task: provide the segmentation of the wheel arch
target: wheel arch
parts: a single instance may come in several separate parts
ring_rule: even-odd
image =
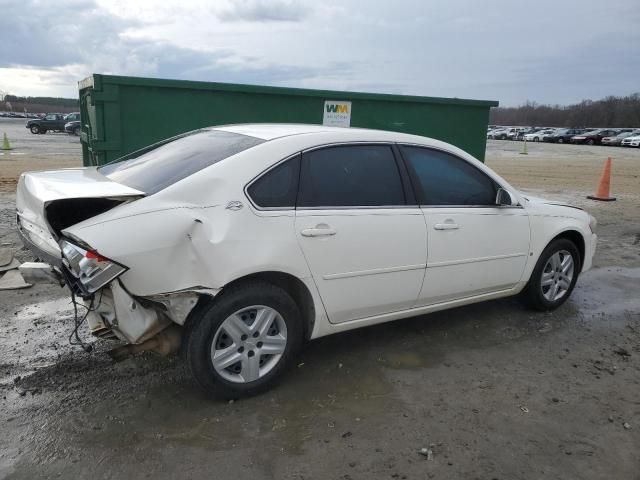
[[[237,287],[247,283],[258,282],[262,282],[271,284],[283,289],[290,295],[300,310],[302,315],[302,324],[304,337],[306,340],[310,339],[315,324],[316,312],[316,308],[313,296],[306,284],[300,279],[292,274],[279,271],[263,271],[249,274],[239,277],[227,283],[222,289],[220,293],[213,298],[207,295],[202,295],[198,304],[192,311],[195,312],[206,305],[217,300],[231,287]]]
[[[554,241],[558,239],[565,238],[569,240],[576,245],[580,256],[580,272],[584,263],[586,246],[584,237],[578,230],[572,229],[568,229],[559,233],[555,236],[546,244],[545,248],[549,245]]]

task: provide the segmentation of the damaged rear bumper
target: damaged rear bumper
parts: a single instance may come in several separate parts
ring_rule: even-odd
[[[100,290],[90,299],[85,299],[84,303],[88,310],[87,320],[90,332],[96,336],[104,338],[117,338],[130,344],[140,344],[150,339],[171,325],[176,324],[182,326],[185,322],[189,314],[197,304],[202,293],[198,291],[185,291],[170,293],[147,297],[135,297],[128,292],[117,279]],[[215,295],[217,291],[207,290],[207,295]]]

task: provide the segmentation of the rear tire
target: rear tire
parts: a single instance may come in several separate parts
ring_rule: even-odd
[[[75,127],[73,130],[73,134],[76,136],[80,136],[80,127]]]
[[[592,139],[590,139],[585,142],[589,145],[591,145],[591,146],[595,144],[595,141]]]
[[[233,399],[255,395],[271,388],[281,379],[294,360],[303,340],[302,316],[297,305],[288,293],[279,287],[263,282],[253,282],[227,288],[214,301],[195,310],[187,321],[183,338],[182,353],[186,370],[210,398]],[[265,320],[263,328],[259,326],[260,319],[271,318],[274,320]],[[267,352],[279,352],[274,355]]]
[[[554,310],[564,303],[570,296],[575,286],[581,267],[580,255],[576,246],[573,242],[565,238],[560,238],[551,242],[544,250],[538,260],[527,285],[520,296],[528,306],[534,309],[542,311]]]
[[[561,144],[564,143],[564,139],[561,137],[559,138],[558,138],[557,142]]]

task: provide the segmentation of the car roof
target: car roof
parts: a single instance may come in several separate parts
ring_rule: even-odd
[[[421,145],[441,149],[465,158],[477,161],[473,156],[454,145],[433,138],[400,132],[351,127],[336,127],[308,124],[288,124],[266,123],[264,124],[244,124],[213,126],[204,130],[216,130],[245,135],[265,140],[265,143],[280,142],[293,142],[297,145],[307,145],[302,148],[308,148],[323,144],[346,142],[394,142]]]
[[[305,124],[291,124],[265,123],[263,124],[243,124],[227,125],[211,127],[213,129],[250,136],[264,140],[272,140],[278,138],[287,136],[317,133],[343,133],[347,130],[357,130],[361,132],[366,131],[372,132],[376,130],[349,127],[348,129],[344,127],[334,127],[321,125]]]

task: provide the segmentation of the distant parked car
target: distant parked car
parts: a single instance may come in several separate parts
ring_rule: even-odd
[[[573,136],[580,135],[586,131],[583,129],[569,128],[561,128],[555,130],[551,135],[545,136],[543,140],[546,142],[557,143],[568,143]]]
[[[575,136],[570,139],[571,143],[578,144],[583,144],[592,145],[601,144],[602,138],[610,136],[614,136],[618,134],[620,130],[612,129],[597,129],[591,131],[580,134]]]
[[[515,140],[523,141],[524,139],[524,135],[537,132],[538,131],[542,129],[539,127],[530,127],[519,131],[515,138]]]
[[[517,128],[510,129],[510,130],[507,135],[509,140],[518,140],[518,136],[523,132],[527,131],[528,132],[530,130],[529,127],[515,127]]]
[[[524,135],[524,140],[528,141],[529,142],[533,141],[534,142],[538,142],[542,141],[544,136],[549,134],[553,134],[555,130],[553,129],[542,129],[544,130],[539,130],[535,132]]]
[[[32,134],[43,134],[50,130],[55,131],[64,131],[65,125],[68,122],[64,119],[67,117],[63,114],[57,113],[48,113],[43,119],[32,119],[27,122],[26,127],[30,130]]]
[[[633,130],[627,129],[621,131],[618,135],[606,137],[602,138],[601,143],[602,145],[613,146],[620,146],[625,138],[640,135],[640,129]]]
[[[65,116],[65,121],[68,122],[80,121],[80,113],[78,112],[72,112],[74,113],[70,113]]]
[[[501,140],[513,139],[513,138],[517,133],[519,129],[516,127],[507,127],[497,131],[492,132],[492,137],[488,137],[491,138]]]
[[[506,137],[507,129],[501,128],[499,129],[495,129],[488,132],[487,137],[489,139],[497,139],[502,137],[503,134],[506,140]]]
[[[548,133],[543,133],[542,137],[542,141],[544,142],[548,142],[549,141],[548,139],[553,135],[554,135],[557,129],[553,128],[555,129],[551,129]]]
[[[621,143],[621,146],[628,147],[640,147],[640,134],[636,135],[635,135],[624,138]]]
[[[71,135],[79,136],[81,132],[81,124],[79,120],[77,121],[72,121],[65,124],[65,132]]]

